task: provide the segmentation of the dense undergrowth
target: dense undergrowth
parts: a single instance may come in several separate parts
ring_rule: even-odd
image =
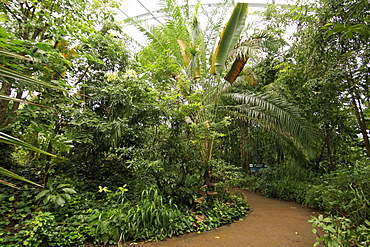
[[[10,192],[8,188],[1,187],[0,199],[2,202],[0,208],[0,241],[3,246],[82,246],[86,243],[101,244],[122,244],[128,240],[157,240],[189,232],[199,232],[212,229],[239,219],[245,215],[248,209],[248,205],[245,200],[240,194],[221,193],[214,195],[202,196],[202,200],[188,208],[178,206],[169,198],[162,196],[157,188],[153,187],[144,190],[134,199],[127,199],[136,196],[125,186],[114,188],[100,187],[94,192],[83,191],[61,181],[56,181],[49,185],[49,189],[41,191],[37,188],[26,186],[15,192]]]
[[[350,166],[327,173],[321,175],[308,169],[303,168],[298,165],[284,165],[265,169],[262,173],[249,176],[244,180],[245,184],[244,186],[251,190],[260,192],[269,197],[279,198],[285,200],[298,202],[317,210],[324,214],[318,217],[313,217],[310,221],[314,227],[317,226],[322,228],[324,232],[323,236],[318,235],[317,244],[322,242],[327,246],[369,246],[370,242],[370,215],[368,209],[370,206],[370,180],[369,175],[370,164],[367,162],[359,163],[353,166]],[[317,234],[316,229],[312,231]]]

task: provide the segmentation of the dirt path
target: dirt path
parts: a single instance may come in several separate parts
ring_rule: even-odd
[[[299,204],[286,202],[279,200],[267,198],[261,195],[245,192],[245,194],[251,207],[252,212],[241,221],[206,232],[200,233],[192,233],[153,243],[138,243],[137,245],[143,246],[164,247],[289,247],[309,247],[314,245],[316,236],[311,232],[311,224],[306,221],[310,219],[310,215],[317,215],[310,209],[303,207]]]

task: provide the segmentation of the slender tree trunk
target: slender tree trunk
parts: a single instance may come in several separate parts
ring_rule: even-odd
[[[208,139],[204,142],[202,146],[204,151],[202,155],[203,157],[203,163],[205,167],[205,171],[203,177],[204,181],[204,185],[208,186],[207,187],[207,191],[209,189],[212,189],[214,185],[211,180],[212,180],[212,168],[210,164],[210,162],[213,158],[213,154],[214,136],[212,139]]]
[[[9,101],[7,100],[0,100],[0,126],[2,126],[5,124],[7,111],[8,111]],[[7,82],[2,81],[1,93],[7,96],[10,96],[11,92],[11,88],[12,84]]]
[[[367,155],[370,159],[370,144],[369,137],[367,132],[366,119],[365,119],[361,105],[361,98],[358,94],[353,88],[358,86],[355,83],[352,75],[349,75],[347,79],[348,87],[349,87],[349,91],[351,95],[351,99],[350,101],[353,107],[354,113],[356,117],[357,122],[360,128],[363,138],[367,154]]]
[[[45,188],[47,187],[47,183],[49,176],[49,172],[51,167],[52,161],[51,159],[52,157],[48,155],[47,157],[46,155],[46,161],[44,174],[43,179],[43,184]],[[56,121],[56,124],[54,129],[54,133],[56,134],[60,131],[61,127],[61,125],[59,121]],[[50,153],[54,152],[53,151],[53,146],[51,141],[49,141],[47,152]]]
[[[18,111],[19,105],[20,107],[20,102],[13,102],[12,108],[11,109],[9,113],[9,117],[10,116],[7,120],[6,126],[7,126],[13,122],[14,120],[14,114],[17,109]],[[23,94],[23,89],[20,89],[17,93],[16,97],[17,99],[21,99]]]
[[[362,134],[366,150],[368,156],[370,159],[370,145],[369,138],[367,132],[367,128],[363,113],[361,106],[357,104],[356,100],[353,97],[352,99],[352,103],[354,108],[354,112],[358,123]]]

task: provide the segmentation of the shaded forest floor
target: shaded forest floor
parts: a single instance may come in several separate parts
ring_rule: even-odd
[[[261,195],[244,191],[251,208],[251,212],[243,220],[207,232],[186,234],[181,236],[156,242],[151,242],[127,243],[127,246],[190,247],[241,247],[245,246],[256,247],[307,247],[311,246],[315,243],[316,235],[312,233],[311,224],[307,222],[311,215],[316,216],[318,215],[310,209],[302,206],[300,204],[282,201],[280,200],[267,198]]]

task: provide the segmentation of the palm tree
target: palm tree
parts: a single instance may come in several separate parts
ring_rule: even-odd
[[[191,87],[183,91],[185,100],[192,93],[192,89],[202,89],[202,97],[200,110],[186,119],[192,123],[207,126],[208,122],[214,121],[220,108],[228,109],[230,113],[249,120],[280,136],[281,142],[288,142],[292,143],[308,155],[312,153],[311,148],[315,140],[313,131],[307,121],[301,117],[298,110],[288,103],[267,94],[254,94],[249,92],[239,93],[232,92],[235,82],[241,74],[248,59],[256,53],[256,44],[253,39],[241,40],[240,37],[245,25],[249,4],[243,3],[236,4],[228,22],[223,28],[217,45],[211,53],[207,37],[214,34],[214,27],[218,27],[222,19],[215,21],[211,18],[216,14],[212,13],[208,21],[209,30],[202,31],[197,17],[202,7],[198,2],[194,9],[194,15],[190,14],[190,8],[189,4],[179,7],[174,0],[164,0],[165,6],[164,11],[168,18],[166,22],[159,26],[146,26],[137,20],[131,20],[151,41],[150,48],[154,55],[165,51],[171,51],[175,61],[182,69],[182,79],[191,82]],[[210,169],[208,164],[212,159],[212,155],[214,143],[214,139],[211,135],[203,140],[202,147],[203,162],[205,167],[205,185],[210,186]],[[215,11],[223,12],[230,7],[229,1],[224,1],[223,8],[219,8]],[[222,97],[228,97],[234,103],[230,105],[222,105]],[[181,78],[176,82],[181,84]]]

